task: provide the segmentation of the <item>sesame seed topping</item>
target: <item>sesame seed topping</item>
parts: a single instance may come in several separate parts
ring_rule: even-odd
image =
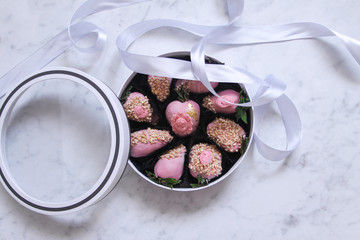
[[[213,101],[212,101],[210,96],[206,96],[203,100],[203,102],[202,106],[211,111],[215,113],[216,113],[216,112],[213,105]]]
[[[138,97],[131,98],[129,97],[126,102],[123,106],[126,114],[129,119],[140,122],[151,122],[153,110],[150,105],[149,100],[146,96],[144,97],[136,96]],[[139,118],[139,117],[134,111],[137,106],[140,106],[148,112],[144,118]]]
[[[190,160],[189,167],[190,171],[194,173],[193,175],[197,176],[199,174],[204,178],[210,179],[221,174],[222,170],[221,162],[222,160],[221,152],[217,149],[215,145],[212,145],[204,143],[200,143],[195,145],[191,148],[190,155]],[[212,157],[210,162],[206,164],[204,164],[201,160],[201,154],[205,151],[209,151],[212,153]]]
[[[151,91],[157,98],[160,102],[162,102],[166,100],[170,93],[170,90],[171,78],[154,76],[150,75],[149,77],[148,75],[148,82],[151,89]]]
[[[151,144],[153,144],[159,142],[167,143],[171,141],[173,138],[167,130],[160,130],[148,128],[148,129],[135,132],[131,134],[131,146],[133,146],[138,143]]]
[[[180,90],[182,88],[187,91],[190,91],[190,86],[195,83],[195,81],[189,80],[182,80],[181,84],[180,84],[175,88],[178,90]]]
[[[159,159],[172,159],[182,156],[186,151],[186,149],[184,145],[182,144],[178,146],[173,149],[170,150],[166,153],[162,155],[161,155]]]
[[[245,139],[246,135],[245,131],[241,127],[240,125],[229,119],[222,118],[218,118],[208,125],[207,132],[208,135],[215,143],[229,152],[238,152],[241,147],[242,141]]]

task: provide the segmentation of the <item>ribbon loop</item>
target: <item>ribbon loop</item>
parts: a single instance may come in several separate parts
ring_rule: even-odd
[[[285,129],[287,145],[285,150],[280,150],[272,147],[264,142],[259,136],[259,131],[261,123],[269,108],[270,104],[259,106],[254,107],[255,121],[254,138],[256,146],[260,154],[268,159],[273,161],[277,161],[281,160],[285,158],[290,154],[297,148],[301,141],[302,136],[301,123],[300,117],[293,102],[284,94],[275,100],[280,112]]]

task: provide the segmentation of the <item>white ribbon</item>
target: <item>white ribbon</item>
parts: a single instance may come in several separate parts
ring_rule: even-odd
[[[281,81],[277,81],[270,83],[263,81],[245,70],[227,65],[223,65],[205,64],[204,60],[205,58],[203,50],[199,52],[192,50],[191,53],[192,58],[191,62],[172,58],[148,56],[130,53],[128,49],[133,42],[145,33],[155,29],[167,27],[177,28],[199,36],[203,36],[201,41],[207,37],[209,33],[218,28],[223,28],[219,26],[212,27],[192,24],[175,20],[162,20],[151,20],[138,23],[131,26],[119,35],[117,39],[117,46],[120,54],[125,64],[133,71],[145,74],[163,76],[182,79],[197,80],[201,81],[214,95],[220,97],[211,86],[209,81],[216,82],[241,83],[246,84],[254,84],[267,87],[268,91],[254,99],[249,103],[235,104],[241,106],[253,106],[262,105],[271,102],[282,94],[285,90],[285,86]],[[198,53],[199,57],[194,57]]]
[[[226,65],[205,64],[204,58],[205,54],[205,48],[207,43],[222,45],[226,47],[237,47],[249,44],[260,44],[322,37],[335,36],[341,40],[356,61],[360,64],[360,42],[356,40],[331,30],[323,25],[309,22],[267,26],[241,26],[240,17],[244,8],[244,2],[240,0],[227,0],[229,23],[221,26],[208,26],[192,24],[186,22],[166,19],[149,20],[132,25],[119,35],[116,42],[119,52],[125,64],[135,72],[168,77],[201,81],[209,90],[213,94],[219,97],[211,86],[209,82],[224,82],[250,84],[259,86],[258,92],[250,103],[235,104],[243,107],[254,106],[255,124],[254,139],[260,153],[271,160],[279,160],[284,158],[298,147],[301,139],[301,125],[300,118],[295,106],[284,93],[286,87],[284,83],[271,75],[262,80],[243,69]],[[40,49],[0,78],[0,97],[4,96],[9,85],[28,74],[45,66],[64,51],[73,45],[82,52],[93,52],[101,50],[106,41],[106,34],[102,29],[89,22],[79,22],[79,20],[95,13],[145,1],[147,0],[89,0],[77,9],[71,19],[68,28],[57,35]],[[181,29],[200,37],[199,42],[191,49],[191,62],[171,58],[148,56],[130,53],[128,49],[133,42],[145,33],[158,28],[170,28],[168,27]],[[272,100],[277,103],[285,128],[287,140],[287,146],[285,150],[274,149],[263,142],[258,136],[260,124]],[[79,46],[77,42],[89,34],[96,34],[96,40],[94,44],[86,48]]]

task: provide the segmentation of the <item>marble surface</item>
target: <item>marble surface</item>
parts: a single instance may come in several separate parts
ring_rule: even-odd
[[[288,84],[287,93],[297,106],[302,119],[303,129],[303,140],[300,146],[290,157],[280,162],[271,162],[263,158],[252,148],[243,163],[229,178],[213,187],[197,192],[173,192],[161,189],[145,181],[128,167],[119,183],[107,197],[97,204],[79,212],[61,216],[46,216],[35,213],[20,205],[0,186],[0,239],[224,239],[343,239],[354,240],[360,238],[360,163],[357,158],[360,153],[359,138],[360,107],[359,103],[360,79],[360,68],[336,38],[317,39],[228,49],[209,47],[206,53],[224,62],[237,65],[248,70],[260,77],[274,74]],[[70,86],[50,94],[50,106],[43,103],[44,94],[33,93],[31,101],[20,106],[7,137],[8,154],[14,161],[14,168],[19,180],[34,193],[58,191],[55,187],[60,181],[69,188],[79,178],[74,190],[81,190],[89,187],[86,183],[93,181],[90,174],[69,173],[70,179],[52,179],[55,185],[49,185],[41,179],[55,176],[30,175],[27,166],[35,159],[53,156],[56,151],[76,152],[80,155],[64,156],[92,161],[87,170],[102,168],[104,162],[95,162],[107,154],[108,129],[105,123],[88,130],[95,123],[102,122],[101,110],[85,90]],[[227,22],[226,0],[155,0],[92,16],[87,19],[100,25],[109,33],[109,42],[102,52],[89,55],[70,49],[49,65],[74,67],[93,75],[106,83],[116,92],[120,92],[122,84],[132,72],[123,65],[114,43],[116,35],[132,24],[145,19],[164,18],[178,19],[201,24],[222,24]],[[0,17],[0,75],[5,73],[20,61],[36,50],[48,40],[66,27],[71,15],[83,1],[30,0],[21,2],[6,0],[1,0]],[[241,23],[249,25],[278,24],[299,21],[311,21],[323,24],[338,32],[360,39],[359,20],[360,2],[355,0],[326,1],[322,0],[309,1],[259,0],[246,2]],[[179,31],[163,29],[149,33],[134,44],[132,51],[152,55],[175,51],[188,51],[198,38]],[[282,127],[275,109],[267,116],[261,132],[262,137],[273,146],[283,147],[284,143]],[[64,169],[62,163],[55,161],[48,167],[61,173]],[[40,134],[47,134],[54,137],[52,141],[42,139]],[[36,116],[36,111],[48,113],[40,119]],[[74,167],[83,168],[87,162],[81,161]],[[86,117],[90,111],[95,117],[90,120]],[[80,109],[87,109],[85,116]],[[47,151],[40,151],[42,145]]]

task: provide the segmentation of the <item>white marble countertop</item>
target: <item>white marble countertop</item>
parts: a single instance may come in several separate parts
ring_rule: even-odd
[[[330,240],[341,239],[354,240],[360,238],[360,148],[359,144],[360,102],[360,68],[336,38],[317,39],[228,49],[209,48],[207,54],[231,64],[235,63],[261,77],[274,74],[288,84],[287,93],[297,106],[302,119],[303,129],[303,140],[300,146],[290,157],[280,162],[267,161],[254,151],[250,151],[242,165],[226,180],[210,188],[195,192],[173,192],[159,188],[145,181],[128,167],[119,183],[107,197],[97,204],[79,212],[61,216],[48,216],[37,214],[20,205],[0,186],[0,239],[254,239],[322,239]],[[89,17],[89,20],[101,25],[110,34],[108,44],[102,52],[90,55],[82,54],[72,48],[49,65],[77,68],[94,76],[108,84],[115,92],[119,92],[122,83],[131,73],[121,61],[114,43],[116,35],[133,23],[146,19],[163,18],[179,19],[202,24],[224,24],[227,20],[225,0],[156,0],[139,4]],[[52,37],[65,28],[73,12],[83,1],[32,0],[19,2],[8,0],[2,0],[0,11],[0,76],[6,72]],[[338,32],[360,39],[360,2],[355,0],[328,1],[324,0],[307,1],[259,0],[246,2],[241,23],[250,25],[273,24],[306,21],[321,23]],[[152,55],[175,51],[188,51],[198,38],[175,30],[157,30],[146,35],[135,43],[132,51]],[[61,136],[71,139],[67,146],[80,143],[79,154],[88,157],[99,152],[95,157],[101,157],[106,148],[98,150],[96,146],[106,146],[106,139],[98,138],[96,134],[104,134],[101,126],[94,129],[95,134],[71,138],[70,134],[79,127],[88,127],[91,122],[69,127]],[[23,159],[25,167],[27,157],[36,156],[36,151],[31,152],[26,144],[19,140],[17,134],[45,131],[30,120],[22,124],[20,117],[7,138],[10,155]],[[274,146],[282,146],[284,142],[278,133],[283,131],[276,114],[270,114],[266,119],[262,136]],[[40,184],[40,180],[25,171],[18,173],[25,179]],[[53,154],[52,149],[56,149],[56,143],[44,143],[50,150],[46,154]],[[22,112],[30,119],[34,104]],[[92,139],[85,145],[80,145],[85,138]],[[74,101],[77,95],[70,91]],[[73,119],[60,120],[69,123]]]

